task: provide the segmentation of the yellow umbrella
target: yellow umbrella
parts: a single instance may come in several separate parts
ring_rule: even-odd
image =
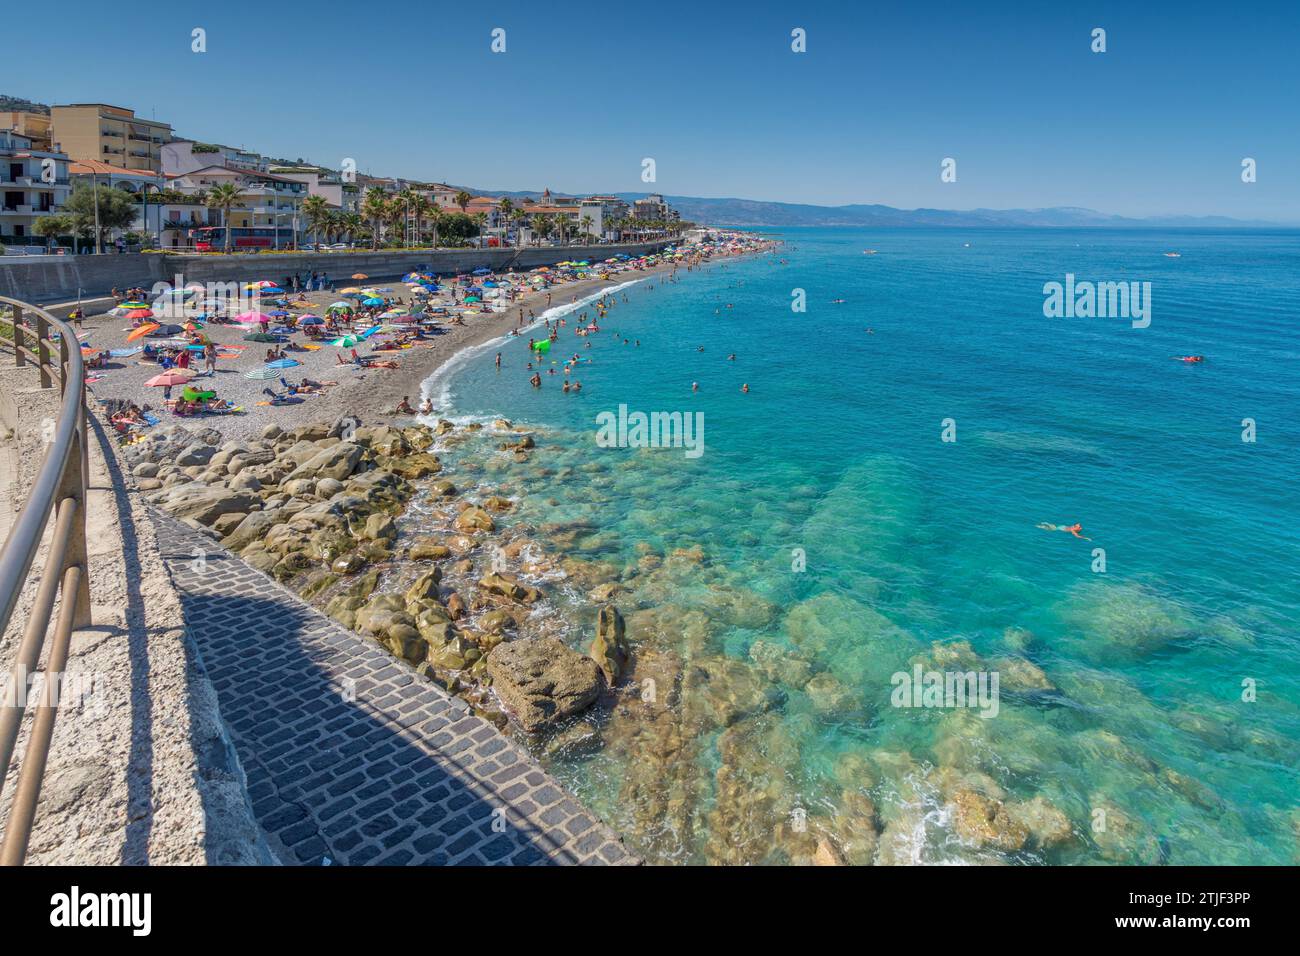
[[[358,293],[362,291],[357,287],[350,287],[340,290],[340,294],[349,294]]]

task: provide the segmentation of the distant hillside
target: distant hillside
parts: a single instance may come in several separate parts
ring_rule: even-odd
[[[1036,209],[976,210],[903,209],[880,204],[858,204],[835,206],[759,201],[736,198],[711,198],[665,195],[667,201],[685,220],[719,226],[752,227],[840,226],[854,227],[940,226],[957,227],[1041,227],[1080,228],[1095,227],[1260,228],[1277,227],[1285,224],[1259,220],[1241,220],[1219,216],[1198,217],[1180,216],[1133,218],[1111,215],[1080,207],[1052,207]],[[458,186],[475,195],[507,196],[516,202],[525,198],[539,199],[540,191],[517,191]],[[612,193],[629,202],[650,195],[644,192]],[[552,191],[556,197],[569,195]]]
[[[27,112],[45,115],[50,115],[50,106],[18,97],[0,94],[0,112]]]

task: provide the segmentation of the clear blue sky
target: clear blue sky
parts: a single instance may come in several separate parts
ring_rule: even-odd
[[[68,0],[6,8],[7,59],[0,91],[44,102],[105,101],[171,122],[178,134],[336,166],[348,155],[365,171],[490,188],[661,192],[831,204],[866,202],[959,209],[1076,205],[1125,215],[1214,214],[1300,223],[1300,3],[1098,3],[741,3],[613,2],[600,4],[369,2],[90,3]],[[1258,160],[1258,183],[1242,185],[1239,164],[1247,155]],[[657,160],[658,183],[648,188],[639,179],[643,156]],[[958,159],[957,183],[939,182],[942,158]],[[807,29],[808,53],[790,52],[790,30]],[[192,28],[207,29],[208,53],[190,52]],[[1090,52],[1090,31],[1106,28],[1108,53]],[[507,53],[490,52],[492,28],[506,29]]]

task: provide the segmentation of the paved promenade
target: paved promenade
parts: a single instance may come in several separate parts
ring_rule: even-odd
[[[375,645],[344,628],[200,534],[151,508],[164,563],[179,593],[186,626],[194,638],[246,774],[254,812],[271,848],[284,863],[353,865],[634,863],[616,835],[577,803],[526,752],[454,698]]]

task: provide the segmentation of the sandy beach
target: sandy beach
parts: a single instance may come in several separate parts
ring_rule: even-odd
[[[237,357],[219,358],[215,375],[194,378],[194,386],[215,391],[219,397],[244,409],[241,413],[184,419],[163,408],[163,389],[147,387],[144,383],[159,373],[159,366],[136,355],[110,359],[106,368],[92,371],[88,388],[95,401],[122,399],[149,406],[163,418],[163,425],[178,422],[216,428],[228,438],[253,437],[271,422],[286,430],[305,424],[353,414],[367,421],[394,416],[397,405],[405,396],[415,408],[420,404],[422,383],[459,352],[508,335],[517,326],[520,309],[540,315],[548,308],[565,305],[630,281],[650,279],[680,266],[665,264],[613,274],[608,280],[584,279],[563,283],[517,298],[506,311],[466,316],[463,325],[444,323],[436,327],[434,336],[407,349],[378,356],[397,360],[399,368],[363,368],[338,364],[338,356],[349,352],[326,344],[315,351],[293,347],[304,338],[295,334],[285,353],[302,364],[284,371],[284,378],[293,384],[305,378],[338,383],[317,394],[303,394],[301,403],[275,406],[256,404],[267,399],[262,390],[279,382],[246,378],[246,373],[264,366],[267,344],[243,341],[250,327],[211,323],[204,330],[217,346],[245,346]],[[95,350],[126,348],[131,322],[119,317],[103,315],[87,318],[83,346]],[[314,314],[322,314],[329,304],[339,299],[339,292],[302,293]],[[406,293],[401,284],[384,282],[379,287],[392,287],[396,296]],[[370,345],[365,343],[357,350],[366,355]],[[201,357],[194,365],[202,371]]]

